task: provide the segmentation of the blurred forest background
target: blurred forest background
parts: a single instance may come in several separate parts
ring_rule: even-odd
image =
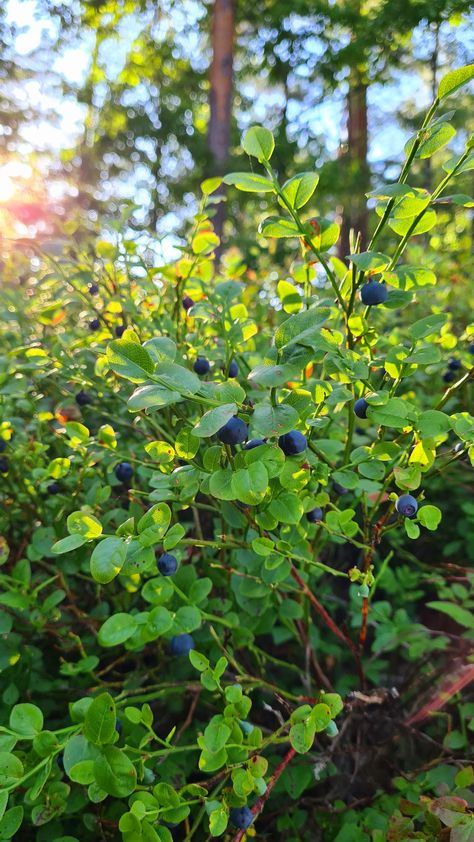
[[[65,223],[72,234],[79,208],[82,225],[120,218],[140,237],[150,232],[161,256],[172,258],[186,219],[196,210],[198,186],[204,177],[242,168],[240,138],[247,126],[261,122],[275,133],[282,176],[290,177],[296,171],[316,169],[320,174],[319,211],[343,222],[340,257],[348,253],[348,232],[352,226],[366,235],[367,206],[355,197],[396,178],[406,140],[417,127],[443,73],[468,62],[474,53],[474,10],[467,0],[246,0],[122,0],[116,3],[99,0],[6,0],[0,12],[0,220],[4,235],[13,230],[22,237],[32,230],[50,234]],[[254,232],[254,216],[262,199],[232,191],[228,202],[217,203],[215,224],[225,243],[240,245],[250,266],[259,259]],[[460,146],[465,139],[468,93],[459,94],[455,119]],[[418,167],[419,183],[429,189],[434,177],[429,159]],[[467,213],[459,222],[469,235]]]

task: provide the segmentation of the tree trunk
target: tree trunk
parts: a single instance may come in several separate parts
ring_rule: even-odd
[[[213,158],[214,171],[212,175],[224,175],[225,166],[229,153],[232,110],[233,80],[233,63],[235,12],[235,0],[214,0],[211,30],[212,60],[209,73],[210,89],[209,97],[210,105],[210,117],[208,131],[208,146]],[[213,222],[216,233],[221,238],[225,216],[225,202],[217,204],[217,212]]]
[[[367,159],[368,151],[367,90],[367,85],[357,70],[353,70],[350,77],[349,90],[347,100],[347,139],[346,172],[348,190],[346,205],[344,209],[339,248],[339,256],[344,259],[350,251],[349,235],[352,228],[356,238],[360,234],[360,249],[365,250],[367,243],[367,232],[368,216],[366,199],[365,195],[370,185],[370,178]]]

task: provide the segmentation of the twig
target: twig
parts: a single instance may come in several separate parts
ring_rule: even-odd
[[[276,768],[273,774],[267,784],[267,788],[264,794],[257,801],[252,809],[253,817],[257,817],[263,809],[266,802],[273,788],[284,771],[294,757],[296,753],[295,749],[290,748],[284,758]],[[245,833],[245,829],[238,831],[231,842],[241,842],[242,839]]]

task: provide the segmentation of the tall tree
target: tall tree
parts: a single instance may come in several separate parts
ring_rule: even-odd
[[[213,8],[211,28],[211,39],[212,57],[209,74],[210,89],[209,93],[210,115],[208,130],[208,144],[211,153],[214,173],[220,175],[224,173],[229,154],[233,105],[233,78],[235,23],[235,0],[215,0]],[[222,237],[225,214],[225,203],[219,202],[214,220],[215,232]]]

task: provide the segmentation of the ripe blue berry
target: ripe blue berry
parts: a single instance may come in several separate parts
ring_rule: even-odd
[[[4,451],[6,447],[6,441],[2,438],[0,438],[0,453],[4,452]]]
[[[62,750],[61,752],[57,754],[55,760],[58,767],[61,771],[64,771],[64,753]]]
[[[172,655],[179,656],[186,656],[191,650],[195,648],[194,641],[190,634],[180,634],[171,638],[170,643],[170,651]]]
[[[356,416],[362,419],[367,419],[367,410],[369,405],[365,398],[361,398],[355,401],[354,408],[354,412]]]
[[[115,730],[120,734],[122,730],[122,723],[120,719],[118,718],[116,718],[115,725]]]
[[[236,416],[234,416],[222,427],[218,430],[217,435],[220,441],[226,444],[233,445],[244,442],[247,437],[248,433],[248,428],[244,421]]]
[[[443,375],[442,378],[445,383],[449,383],[454,381],[456,377],[455,372],[451,370],[447,370]]]
[[[363,285],[360,293],[362,302],[366,305],[371,306],[382,304],[388,299],[388,291],[386,285],[375,281],[370,281]]]
[[[246,806],[242,807],[230,809],[230,820],[233,825],[237,828],[242,830],[246,830],[252,823],[254,818],[252,811]]]
[[[56,494],[60,492],[61,491],[61,487],[58,482],[53,482],[49,484],[48,485],[46,489],[49,495],[50,494]]]
[[[194,304],[195,303],[191,297],[187,296],[185,296],[182,300],[182,304],[185,310],[188,311]]]
[[[468,348],[469,353],[473,355],[474,355],[474,343],[471,343]]]
[[[234,378],[238,376],[239,371],[237,363],[234,361],[232,361],[229,366],[229,371],[228,375],[230,378]]]
[[[451,358],[448,363],[448,369],[452,370],[453,371],[459,370],[462,366],[462,364],[460,360],[456,358]]]
[[[399,497],[396,502],[396,509],[398,513],[405,517],[411,518],[415,515],[418,509],[418,504],[416,499],[412,495],[406,494]]]
[[[122,324],[121,325],[117,325],[115,328],[115,335],[117,338],[121,338],[126,329],[126,325]]]
[[[127,462],[121,462],[115,467],[114,472],[116,477],[120,482],[125,483],[129,482],[133,475],[134,471],[132,466]]]
[[[337,495],[342,496],[348,493],[348,489],[336,482],[333,482],[332,486],[334,491]]]
[[[323,518],[323,512],[320,507],[316,507],[309,511],[306,516],[308,521],[312,523],[320,522]]]
[[[99,290],[99,288],[97,284],[91,284],[89,287],[89,294],[92,296],[94,296],[98,294]]]
[[[245,450],[250,450],[254,448],[262,445],[266,443],[266,439],[253,439],[249,441],[243,446],[244,451]]]
[[[205,358],[201,357],[197,357],[194,363],[193,368],[196,374],[201,376],[207,374],[210,370],[210,365],[209,361]]]
[[[163,553],[160,557],[157,562],[158,569],[161,574],[165,576],[173,575],[176,571],[178,566],[178,562],[176,558],[172,555],[168,553]]]
[[[9,463],[7,457],[2,456],[4,457],[0,457],[0,473],[7,473],[9,468]]]
[[[296,455],[304,451],[307,446],[307,438],[299,431],[293,430],[281,436],[278,441],[279,446],[286,455]]]
[[[76,403],[80,406],[84,406],[88,404],[92,403],[92,397],[89,393],[84,390],[80,390],[75,397]]]
[[[100,323],[99,319],[94,319],[89,322],[89,329],[92,331],[96,331],[100,329]]]

